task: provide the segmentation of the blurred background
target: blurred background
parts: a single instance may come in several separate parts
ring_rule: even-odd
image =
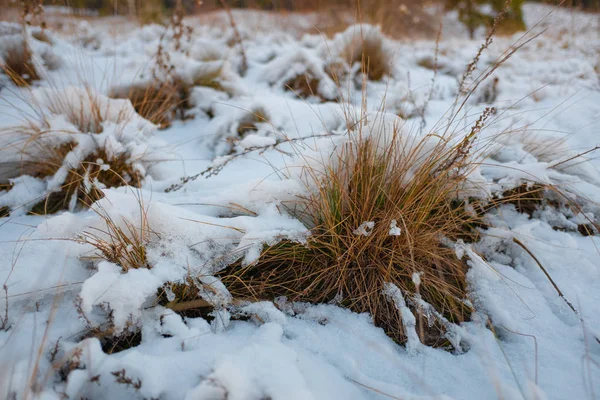
[[[335,25],[336,20],[347,22],[348,17],[358,21],[380,25],[387,34],[394,36],[415,33],[426,35],[437,32],[439,21],[434,15],[445,12],[454,11],[459,14],[459,19],[473,32],[478,26],[491,25],[496,13],[504,8],[507,0],[308,0],[67,0],[63,1],[55,0],[0,0],[3,19],[17,18],[24,12],[34,17],[37,9],[53,7],[71,15],[91,17],[98,16],[125,16],[133,19],[142,24],[154,23],[167,24],[171,16],[178,7],[186,16],[212,12],[225,8],[253,10],[286,13],[298,12],[303,13],[316,13],[329,18],[329,24]],[[524,0],[511,0],[503,25],[498,28],[506,33],[520,30],[524,27],[521,10]],[[600,0],[534,0],[530,2],[540,2],[574,8],[591,12],[600,11]]]

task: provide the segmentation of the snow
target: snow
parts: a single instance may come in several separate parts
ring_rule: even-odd
[[[371,221],[366,221],[368,222],[364,222],[356,229],[353,232],[354,235],[365,236],[370,236],[371,233],[375,226],[375,222]]]
[[[49,131],[41,146],[75,143],[55,175],[44,178],[30,176],[10,177],[11,190],[0,192],[0,206],[12,207],[11,216],[0,220],[0,397],[52,399],[64,398],[259,399],[593,399],[600,391],[600,256],[598,235],[583,235],[579,228],[600,216],[600,162],[594,152],[578,156],[598,145],[600,102],[598,17],[591,14],[528,3],[524,8],[526,23],[541,35],[517,51],[472,96],[453,122],[448,120],[464,68],[476,53],[483,39],[468,40],[454,13],[447,14],[438,51],[438,75],[425,66],[435,53],[435,40],[393,40],[382,36],[377,27],[355,25],[327,40],[323,35],[306,33],[314,21],[310,15],[298,16],[289,31],[270,14],[235,12],[248,59],[248,72],[240,76],[241,59],[228,24],[207,24],[191,16],[194,33],[179,52],[169,49],[174,76],[191,83],[218,71],[221,90],[202,86],[193,87],[187,117],[162,130],[138,115],[128,101],[108,98],[111,90],[152,80],[153,56],[161,40],[171,44],[174,33],[157,24],[140,27],[125,24],[113,35],[114,20],[100,18],[66,22],[63,30],[49,31],[51,43],[38,42],[26,28],[42,79],[27,90],[0,79],[0,162],[28,161],[28,155],[17,151],[24,138],[18,129],[24,118]],[[310,230],[287,212],[291,203],[307,193],[306,168],[321,172],[343,144],[361,135],[375,137],[384,151],[393,133],[401,133],[403,150],[408,153],[425,133],[456,132],[459,141],[489,105],[496,109],[473,146],[485,155],[458,196],[498,195],[529,180],[559,185],[579,207],[545,205],[527,216],[508,204],[487,213],[491,226],[476,243],[456,243],[456,253],[468,262],[467,285],[475,311],[468,323],[446,326],[455,353],[422,345],[409,305],[418,305],[426,316],[436,311],[421,299],[389,284],[385,292],[401,312],[409,341],[403,347],[391,341],[367,314],[356,314],[334,304],[291,303],[286,299],[235,302],[216,274],[234,261],[248,266],[258,260],[264,246],[285,239],[303,244],[310,240]],[[73,208],[52,216],[26,215],[33,201],[61,188],[68,168],[101,148],[110,155],[125,155],[144,179],[140,188],[103,188],[105,197],[88,210]],[[146,245],[149,268],[127,270],[107,261],[90,262],[93,246],[74,240],[90,230],[105,238],[107,216],[127,232],[125,220],[137,229],[149,228]],[[346,62],[344,52],[359,34],[381,44],[392,61],[390,75],[379,82],[367,81],[363,90],[359,67],[345,64],[345,78],[336,84],[326,72],[331,62]],[[157,292],[166,282],[182,282],[193,275],[202,298],[216,306],[209,317],[184,317],[157,303]],[[103,351],[99,338],[88,337],[89,329],[109,326],[116,332],[141,332],[141,344],[113,354]],[[498,37],[482,55],[474,75],[478,76],[522,36]],[[319,80],[315,95],[302,99],[284,87],[291,78],[305,74]],[[92,113],[92,102],[100,105],[102,132],[79,126],[68,116]],[[20,25],[0,23],[0,51],[22,33]],[[252,114],[268,117],[241,136],[238,131]],[[389,235],[404,238],[401,214],[389,224]],[[377,221],[363,221],[354,234],[369,236]],[[418,151],[425,155],[442,139],[432,134]],[[421,286],[421,274],[413,274],[413,284]],[[102,168],[108,168],[108,160],[98,160]]]
[[[269,137],[263,137],[256,135],[248,135],[238,144],[245,149],[260,147],[266,147],[274,145],[277,143],[276,139]]]
[[[400,236],[402,232],[401,227],[400,229],[397,225],[397,221],[396,220],[392,220],[390,224],[389,235],[392,236]]]

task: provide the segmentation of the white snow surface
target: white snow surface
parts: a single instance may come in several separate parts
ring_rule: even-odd
[[[488,82],[477,89],[448,130],[467,133],[488,105],[497,108],[474,147],[494,149],[472,174],[463,197],[476,193],[497,194],[531,180],[556,184],[586,203],[580,210],[545,207],[528,216],[507,205],[489,214],[492,225],[475,244],[456,243],[456,254],[469,260],[468,285],[475,311],[470,321],[452,328],[449,339],[463,350],[454,353],[421,345],[405,296],[391,283],[385,291],[402,313],[409,340],[404,347],[392,342],[367,314],[356,314],[332,304],[291,304],[285,299],[244,304],[234,311],[247,317],[240,319],[230,313],[231,296],[214,275],[230,261],[255,262],[264,244],[272,244],[284,238],[303,243],[311,232],[298,220],[285,213],[285,205],[308,191],[302,176],[302,165],[322,166],[347,139],[347,119],[362,125],[364,133],[382,138],[384,147],[394,127],[400,128],[406,146],[426,133],[443,131],[464,70],[483,40],[468,40],[453,14],[446,16],[436,75],[423,61],[435,57],[436,40],[398,41],[382,39],[393,66],[392,74],[380,82],[368,82],[363,94],[357,66],[347,66],[348,77],[339,89],[326,73],[327,64],[340,54],[340,47],[361,30],[379,36],[378,28],[355,26],[329,40],[320,34],[299,35],[280,29],[256,29],[261,13],[236,13],[248,60],[248,72],[240,75],[241,57],[230,28],[202,24],[190,17],[194,32],[180,52],[168,48],[176,76],[191,83],[219,69],[221,90],[196,85],[188,117],[161,131],[138,115],[126,100],[108,100],[110,89],[151,80],[152,59],[165,28],[157,25],[130,28],[127,32],[111,35],[111,24],[100,19],[79,22],[74,30],[51,32],[51,44],[40,42],[27,32],[42,78],[30,91],[0,80],[0,130],[20,125],[30,96],[42,101],[57,90],[62,97],[79,96],[84,86],[100,97],[106,111],[103,133],[80,132],[60,113],[50,112],[53,129],[76,134],[80,158],[98,146],[130,154],[145,172],[142,188],[109,188],[91,210],[73,210],[45,217],[18,212],[0,220],[0,397],[22,399],[273,399],[594,399],[600,396],[600,245],[597,235],[585,236],[577,228],[600,214],[600,163],[595,152],[576,157],[600,144],[600,24],[598,15],[527,4],[524,9],[531,35],[542,32],[497,69]],[[123,270],[111,262],[89,262],[94,248],[73,240],[86,232],[106,230],[106,215],[122,227],[148,219],[147,259],[152,268]],[[215,306],[211,319],[183,317],[156,303],[157,290],[166,282],[181,282],[191,275],[214,288],[200,295]],[[61,184],[60,175],[43,180],[26,175],[12,179],[13,190],[0,192],[0,206],[26,204]],[[110,318],[117,333],[141,332],[141,344],[113,354],[104,353],[99,339],[85,336],[90,328],[101,328]],[[476,77],[523,37],[496,37],[479,61]],[[321,79],[316,96],[300,99],[283,84],[299,73]],[[237,135],[243,119],[261,109],[269,118],[241,137]],[[22,27],[0,24],[0,46],[15,40]],[[3,134],[0,161],[19,160],[17,153],[5,150],[15,137]],[[400,217],[390,225],[389,235],[403,235]],[[365,220],[355,234],[368,235],[374,223]],[[212,166],[214,172],[181,184],[182,178],[199,174]],[[560,297],[538,263],[542,265],[565,297]],[[115,110],[129,110],[127,119],[117,115]],[[514,239],[527,246],[535,260]],[[172,31],[162,39],[170,43]]]

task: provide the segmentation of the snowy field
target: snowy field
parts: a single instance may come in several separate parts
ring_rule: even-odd
[[[74,132],[77,144],[53,176],[10,176],[10,185],[0,192],[0,206],[11,210],[0,222],[0,399],[257,399],[600,399],[600,244],[596,222],[600,216],[600,161],[593,149],[600,144],[600,16],[539,5],[525,5],[524,10],[529,32],[495,38],[482,53],[466,85],[493,69],[458,111],[460,78],[486,38],[483,31],[472,41],[451,13],[446,16],[441,39],[395,40],[383,38],[380,45],[391,58],[391,72],[380,80],[361,80],[360,66],[351,66],[338,83],[326,70],[353,35],[378,35],[376,28],[355,26],[331,38],[315,32],[311,15],[278,17],[257,13],[234,12],[245,52],[243,56],[225,15],[211,19],[192,17],[186,22],[194,29],[175,50],[173,32],[157,25],[139,27],[114,19],[71,20],[66,16],[52,16],[65,21],[42,42],[34,27],[27,32],[40,77],[30,88],[20,88],[4,77],[0,84],[0,160],[6,164],[24,160],[15,144],[23,141],[13,128],[44,114],[44,129],[56,133],[39,142],[39,150],[62,143],[60,132]],[[396,344],[365,314],[358,314],[333,304],[292,304],[283,299],[232,306],[231,296],[214,276],[230,261],[255,262],[263,246],[284,238],[304,241],[308,229],[282,207],[307,191],[298,171],[307,163],[329,160],[335,145],[349,135],[349,120],[362,124],[368,135],[386,135],[395,125],[408,137],[446,131],[467,134],[488,106],[495,108],[473,146],[494,148],[472,173],[472,180],[492,197],[530,182],[556,185],[582,206],[576,209],[544,202],[529,213],[510,203],[492,210],[478,243],[451,245],[469,258],[468,288],[474,311],[469,321],[453,328],[454,351],[426,346],[412,339],[404,346]],[[61,189],[70,164],[99,150],[130,156],[134,173],[142,177],[140,188],[124,186],[107,189],[92,209],[80,209],[72,202],[53,215],[30,215],[35,201]],[[153,80],[158,45],[164,46],[174,75],[191,83],[188,109],[161,129],[138,115],[128,101],[108,98],[116,89]],[[97,260],[85,235],[104,235],[107,218],[139,228],[141,221],[149,227],[145,248],[148,268],[124,269],[108,260]],[[209,317],[184,317],[159,304],[157,292],[165,283],[182,281],[193,275],[214,289],[200,293],[213,307]],[[101,105],[102,129],[75,127],[68,115],[94,113],[89,94]],[[299,95],[285,86],[304,74],[316,79],[311,92]],[[0,47],[13,40],[21,26],[1,23]],[[112,351],[106,330],[131,342],[121,351]],[[216,70],[219,84],[201,84]],[[519,46],[496,70],[496,64]],[[66,106],[56,107],[57,98],[64,99]]]

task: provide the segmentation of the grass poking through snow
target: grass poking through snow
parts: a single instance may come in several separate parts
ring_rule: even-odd
[[[477,234],[475,228],[483,223],[482,218],[469,211],[465,202],[456,198],[474,165],[469,156],[467,139],[452,148],[429,136],[417,143],[407,152],[399,131],[395,131],[389,144],[371,137],[347,144],[321,172],[311,171],[311,182],[317,189],[296,204],[292,213],[312,229],[306,245],[287,241],[266,247],[258,262],[247,266],[232,266],[222,273],[223,282],[235,297],[265,299],[286,296],[289,300],[316,303],[336,303],[357,312],[369,312],[378,326],[397,342],[404,343],[410,333],[394,300],[388,295],[390,286],[399,289],[419,322],[419,334],[422,342],[434,346],[448,346],[444,334],[449,324],[468,320],[472,311],[467,302],[466,274],[467,263],[457,257],[449,241],[475,241]],[[434,308],[437,312],[418,313],[426,304]]]

